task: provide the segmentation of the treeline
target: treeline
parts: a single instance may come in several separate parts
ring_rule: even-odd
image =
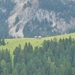
[[[38,46],[34,48],[33,47],[30,43],[26,43],[23,49],[22,49],[20,44],[18,47],[16,47],[13,53],[14,57],[13,56],[13,61],[11,60],[10,51],[6,49],[7,50],[4,50],[0,51],[0,75],[75,75],[75,40],[70,37],[65,39],[63,38],[64,39],[59,39],[59,42],[55,37],[54,40],[46,40],[43,42],[42,47],[38,47]]]
[[[3,46],[7,43],[5,43],[5,39],[0,39],[0,45],[4,45]]]

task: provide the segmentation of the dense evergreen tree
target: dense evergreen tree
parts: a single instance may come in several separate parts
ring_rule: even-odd
[[[15,48],[14,53],[13,51],[14,56],[12,60],[11,59],[10,53],[7,49],[5,50],[2,49],[0,52],[0,75],[75,75],[75,40],[70,37],[65,39],[61,39],[58,41],[57,42],[55,38],[55,40],[50,40],[46,41],[46,40],[43,42],[42,47],[38,47],[38,46],[34,48],[32,46],[30,43],[26,43],[23,49],[22,49],[20,44],[19,46]],[[13,60],[13,63],[12,61]]]
[[[1,38],[0,40],[0,46],[1,44]]]
[[[18,73],[16,69],[13,69],[12,74],[13,75],[18,75]]]
[[[7,43],[5,43],[5,39],[0,39],[0,45],[4,45],[3,46]]]
[[[19,47],[16,47],[13,53],[15,55],[14,58],[14,66],[19,60],[18,61],[19,54],[21,51],[21,45],[17,46]]]

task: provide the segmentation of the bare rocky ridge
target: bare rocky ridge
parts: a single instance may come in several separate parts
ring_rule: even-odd
[[[41,22],[43,21],[41,20],[47,19],[48,22],[53,22],[52,25],[53,29],[52,32],[55,32],[53,31],[58,32],[61,34],[67,33],[66,32],[67,30],[71,28],[75,27],[75,18],[72,17],[70,20],[70,21],[68,24],[63,18],[59,18],[59,13],[56,14],[54,11],[50,11],[42,9],[39,8],[39,1],[38,0],[15,0],[16,5],[15,6],[12,11],[11,10],[10,16],[7,21],[9,26],[10,31],[9,29],[9,35],[10,35],[14,37],[24,37],[23,30],[23,29],[27,22],[29,22],[33,19],[34,21],[36,17],[40,23]],[[26,5],[28,1],[31,3],[31,6],[29,6],[25,8],[24,7],[25,3]],[[19,19],[17,23],[15,23],[16,19],[17,16],[18,18]],[[63,1],[65,0],[61,0]],[[75,1],[75,0],[72,0],[74,1]],[[17,32],[16,30],[17,28]],[[33,27],[33,24],[32,25]]]

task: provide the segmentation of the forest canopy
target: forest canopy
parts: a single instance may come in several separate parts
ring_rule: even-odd
[[[38,47],[37,45],[34,49],[33,46],[29,43],[25,43],[25,45],[23,49],[22,50],[20,43],[18,47],[16,47],[13,53],[14,57],[10,55],[10,51],[12,50],[9,51],[8,49],[4,50],[2,50],[4,49],[0,50],[0,75],[75,75],[75,40],[70,37],[68,38],[62,39],[60,38],[58,42],[56,38],[53,39],[55,40],[44,40],[42,46],[43,47]]]

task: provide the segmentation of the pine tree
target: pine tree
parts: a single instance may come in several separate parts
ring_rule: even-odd
[[[6,40],[2,39],[1,44],[2,45],[4,46],[5,45],[5,41]]]
[[[12,72],[12,75],[18,75],[18,73],[16,69],[15,68]]]
[[[0,46],[1,44],[1,38],[0,40]]]

